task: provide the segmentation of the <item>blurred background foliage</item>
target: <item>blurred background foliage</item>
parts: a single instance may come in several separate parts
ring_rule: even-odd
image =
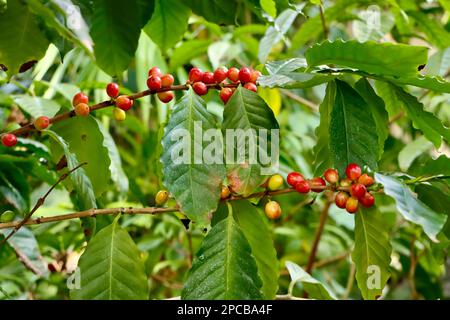
[[[119,1],[57,0],[1,0],[0,9],[16,7],[15,16],[0,20],[0,52],[12,24],[26,17],[35,25],[26,36],[37,41],[32,55],[44,55],[31,68],[15,63],[25,72],[0,71],[0,131],[10,130],[34,117],[71,109],[71,97],[80,90],[86,92],[96,103],[107,99],[104,87],[112,80],[117,81],[125,94],[145,90],[148,69],[154,65],[175,76],[175,83],[185,83],[189,69],[194,65],[208,71],[220,66],[249,66],[261,70],[266,61],[302,57],[307,47],[326,38],[385,41],[424,45],[431,48],[426,73],[448,77],[450,68],[450,2],[446,0],[435,1],[383,0],[376,1],[360,0],[323,1],[326,35],[320,18],[319,1],[255,0],[224,1],[192,0]],[[96,172],[87,172],[95,189],[98,207],[153,206],[155,193],[161,188],[160,138],[171,107],[150,96],[137,101],[123,123],[113,120],[111,108],[96,111],[95,116],[100,124],[105,150],[100,150],[94,145],[83,152],[80,161],[96,157]],[[12,245],[0,247],[0,299],[68,299],[67,277],[73,272],[86,241],[80,221],[72,220],[21,229]],[[446,256],[446,243],[432,244],[417,227],[405,222],[397,214],[392,200],[376,199],[386,223],[391,226],[392,260],[392,275],[384,294],[385,299],[404,299],[417,298],[434,299],[450,297],[450,278],[446,271],[450,263]],[[150,286],[150,298],[157,299],[179,296],[192,257],[205,235],[194,227],[187,230],[177,214],[123,216],[121,223],[134,239],[144,260]],[[12,210],[17,220],[24,215],[57,179],[62,150],[48,135],[21,138],[14,151],[0,146],[0,212]],[[281,174],[297,170],[309,177],[313,175],[313,148],[316,143],[315,129],[319,123],[318,106],[325,95],[325,84],[313,88],[292,90],[259,88],[259,93],[275,112],[281,128]],[[320,200],[311,207],[304,196],[291,194],[276,197],[284,211],[279,221],[269,223],[273,233],[281,268],[279,293],[286,293],[290,279],[283,262],[290,260],[302,266],[306,264],[323,204]],[[328,285],[338,298],[361,299],[360,294],[353,282],[354,272],[349,256],[353,243],[354,218],[333,206],[319,248],[314,276]],[[390,125],[390,133],[380,165],[380,170],[418,172],[429,161],[444,153],[449,154],[447,144],[436,150],[417,133],[410,121],[399,116]],[[76,211],[81,206],[66,188],[58,187],[34,216],[48,216]],[[450,95],[416,90],[427,110],[434,112],[446,125],[450,125]],[[38,275],[28,270],[17,258],[12,246],[27,254],[40,271]],[[223,107],[216,93],[209,93],[205,98],[212,113],[219,118]],[[369,10],[378,10],[382,27],[375,32],[365,24]],[[81,8],[80,20],[70,21],[73,15],[71,3]],[[438,172],[449,175],[448,160],[443,158]],[[97,229],[112,222],[112,217],[97,218]],[[56,130],[62,135],[69,134],[61,122]],[[128,47],[118,46],[115,37],[125,39]],[[160,16],[167,17],[167,25],[157,20]]]

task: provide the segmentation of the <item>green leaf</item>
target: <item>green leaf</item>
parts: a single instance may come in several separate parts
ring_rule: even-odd
[[[20,67],[23,63],[35,60],[39,60],[44,56],[49,43],[39,28],[35,17],[21,1],[9,1],[6,10],[0,14],[0,47],[0,62],[8,68],[8,74],[12,75],[19,72]]]
[[[384,147],[385,142],[389,135],[389,129],[387,125],[389,120],[387,110],[386,112],[384,101],[378,96],[376,94],[369,82],[365,78],[361,78],[360,80],[355,83],[355,89],[361,96],[365,101],[369,107],[373,118],[375,122],[378,138],[379,159],[383,153]]]
[[[111,162],[108,149],[104,144],[104,136],[99,128],[98,124],[94,117],[89,116],[87,117],[73,117],[62,122],[57,122],[52,126],[52,130],[62,137],[68,144],[70,152],[75,154],[79,162],[88,162],[83,168],[91,182],[96,196],[100,196],[104,192],[109,189],[109,184],[111,177],[111,173],[109,169]]]
[[[22,226],[7,242],[14,250],[19,259],[22,263],[26,263],[31,270],[36,274],[41,277],[48,277],[49,272],[48,271],[47,264],[41,255],[39,248],[38,243],[33,233],[28,229]],[[0,229],[0,234],[6,237],[12,230],[6,229]]]
[[[218,159],[218,163],[214,161],[210,164],[205,163],[207,159],[203,159],[202,154],[206,147],[213,143],[217,144],[219,149],[223,149],[221,138],[219,129],[210,143],[202,139],[197,130],[204,130],[215,129],[216,124],[213,116],[207,111],[205,102],[191,90],[174,106],[162,140],[163,150],[161,159],[164,173],[163,182],[175,199],[183,212],[192,220],[204,227],[209,221],[209,215],[216,210],[220,196],[221,184],[225,175],[225,170],[222,158]]]
[[[35,119],[41,116],[46,116],[50,118],[54,117],[61,108],[59,104],[52,100],[47,99],[39,97],[33,97],[25,95],[16,95],[13,97],[16,104],[24,111],[28,114]]]
[[[156,0],[155,9],[151,19],[143,29],[149,36],[161,49],[163,51],[173,47],[182,37],[186,31],[188,26],[188,19],[192,11],[184,3],[177,0]]]
[[[265,66],[267,70],[270,75],[279,74],[284,74],[295,71],[302,68],[306,68],[307,66],[306,60],[303,58],[292,58],[290,59],[274,61],[270,61],[265,64]]]
[[[394,99],[393,103],[401,106],[406,112],[409,118],[412,120],[414,127],[422,131],[426,138],[432,142],[437,149],[441,144],[441,139],[443,138],[448,142],[450,142],[450,129],[445,127],[439,119],[432,113],[424,110],[423,104],[419,102],[417,98],[408,93],[401,88],[394,85],[390,84],[391,96],[388,98]]]
[[[383,217],[377,209],[372,208],[370,209],[360,209],[355,215],[355,245],[352,254],[352,259],[356,267],[356,279],[361,292],[364,299],[375,299],[380,296],[385,285],[390,276],[390,257],[392,249],[389,240],[389,236],[387,228],[388,224],[383,221]]]
[[[250,154],[249,141],[253,141],[256,153],[260,154],[260,151],[270,156],[276,151],[269,148],[271,144],[271,135],[276,134],[279,127],[273,112],[261,97],[256,93],[239,86],[224,108],[222,130],[226,136],[227,146],[227,165],[231,169],[228,173],[228,181],[232,190],[238,194],[249,195],[268,177],[263,175],[262,169],[269,169],[270,165],[276,164],[272,160],[270,164],[262,163],[259,158],[255,155]],[[260,128],[267,130],[267,148],[260,144],[258,137]],[[278,161],[278,154],[274,154],[274,158]],[[234,157],[230,157],[233,152]],[[226,134],[230,134],[228,138]]]
[[[71,49],[64,40],[68,40],[77,46],[83,49],[88,55],[93,56],[90,50],[83,41],[80,40],[80,34],[76,35],[60,21],[56,15],[52,10],[39,0],[27,0],[26,2],[29,10],[42,19],[50,30],[54,30],[63,38],[60,42],[67,48]],[[70,19],[70,16],[67,18]]]
[[[450,218],[449,220],[450,212],[450,197],[448,193],[444,193],[442,190],[430,185],[421,184],[415,187],[415,191],[418,195],[419,200],[423,202],[431,208],[436,212],[447,215],[447,220],[442,231],[448,239],[450,236]]]
[[[129,187],[129,180],[122,167],[122,163],[118,149],[115,142],[112,137],[108,130],[104,127],[102,123],[96,119],[98,127],[103,136],[103,145],[108,152],[109,157],[111,162],[109,167],[111,178],[118,188],[118,190],[123,194],[127,194]]]
[[[197,57],[205,53],[212,42],[211,40],[201,40],[193,39],[195,40],[184,41],[181,45],[174,49],[173,53],[170,60],[170,69],[175,70],[179,67]]]
[[[285,60],[267,62],[265,66],[269,74],[268,76],[261,76],[258,80],[258,84],[264,87],[275,88],[273,87],[292,88],[306,88],[315,86],[329,81],[334,79],[334,76],[322,74],[307,73],[303,72],[307,65],[305,59],[299,58],[293,58]]]
[[[260,4],[262,9],[271,16],[274,17],[276,17],[277,13],[277,9],[276,4],[274,0],[260,0]]]
[[[136,50],[140,33],[141,16],[137,0],[131,0],[127,1],[125,10],[123,1],[119,0],[98,0],[93,3],[94,7],[93,13],[92,24],[90,31],[94,44],[94,52],[98,66],[110,75],[121,76],[123,71],[128,68]]]
[[[233,214],[229,214],[228,217],[216,224],[208,233],[195,257],[192,268],[189,273],[182,294],[182,299],[194,300],[195,299],[205,299],[209,300],[216,299],[226,300],[263,299],[260,291],[262,284],[261,280],[258,275],[257,266],[249,244],[243,233],[233,218]]]
[[[439,48],[444,49],[450,46],[450,34],[442,25],[436,18],[430,19],[425,13],[417,11],[406,11],[407,15],[412,18],[418,23],[419,27],[426,35],[428,40]]]
[[[425,152],[432,148],[432,143],[422,136],[408,144],[399,152],[398,157],[399,166],[402,171],[406,172],[415,159]]]
[[[256,207],[246,200],[232,202],[233,216],[248,241],[257,264],[258,274],[262,281],[263,285],[261,290],[265,299],[274,299],[278,288],[278,276],[279,272],[277,255],[271,233],[267,225],[263,219],[264,215]]]
[[[78,266],[80,270],[80,289],[71,290],[71,298],[77,300],[148,300],[148,282],[138,248],[128,233],[120,227],[118,220],[120,216],[118,216],[111,225],[102,229],[93,237],[79,261]]]
[[[326,169],[333,166],[330,148],[330,141],[329,128],[331,119],[331,114],[335,100],[336,92],[336,84],[334,81],[330,81],[327,86],[325,96],[319,108],[320,118],[320,123],[315,132],[317,138],[317,142],[314,148],[314,152],[315,156],[314,165],[315,168],[314,173],[317,176],[322,175]]]
[[[321,282],[316,279],[310,275],[299,266],[291,261],[286,261],[286,267],[290,275],[291,279],[291,286],[301,281],[304,291],[308,293],[309,297],[313,299],[324,300],[335,300],[336,298],[332,292]]]
[[[308,68],[311,69],[317,66],[328,64],[333,64],[346,67],[354,68],[377,75],[388,75],[395,76],[416,75],[418,72],[418,67],[427,63],[427,47],[413,46],[402,44],[382,43],[378,43],[371,41],[362,43],[355,41],[347,41],[337,40],[333,42],[327,41],[320,44],[316,44],[306,51],[305,55],[308,63]],[[402,63],[397,62],[402,61]]]
[[[421,226],[426,234],[431,240],[436,241],[436,237],[445,224],[447,218],[446,216],[435,212],[418,199],[412,191],[403,183],[399,180],[391,176],[378,173],[375,173],[375,178],[376,182],[381,183],[384,187],[384,193],[393,198],[396,203],[397,209],[405,219]]]
[[[258,58],[261,63],[266,61],[272,48],[279,42],[283,39],[286,32],[290,29],[298,14],[298,11],[292,9],[288,9],[280,13],[281,14],[274,20],[274,25],[269,27],[266,31],[265,35],[261,39],[259,45]]]
[[[83,209],[96,208],[96,200],[93,189],[92,184],[84,169],[85,168],[79,168],[70,174],[70,178],[73,183],[73,185],[80,203],[82,204]],[[69,146],[67,142],[53,131],[48,130],[44,132],[51,137],[63,150],[65,156],[67,160],[67,165],[69,170],[73,169],[81,163],[78,160],[76,155],[69,150]]]
[[[450,93],[450,82],[449,82],[442,78],[437,76],[428,76],[419,75],[415,76],[409,76],[392,77],[384,76],[383,78],[388,81],[401,85],[410,85],[423,88],[432,90],[438,92],[446,93]]]
[[[195,14],[202,16],[207,20],[218,24],[222,24],[235,25],[235,16],[237,12],[237,7],[238,3],[234,1],[212,0],[187,0],[185,3],[190,7]]]
[[[20,191],[16,185],[1,172],[0,175],[0,193],[2,202],[8,203],[15,207],[19,212],[25,214],[28,209],[28,201],[24,197],[24,196]],[[2,163],[2,170],[6,169],[6,165]],[[15,174],[18,176],[23,176],[17,172]],[[16,166],[11,169],[17,170]]]
[[[336,167],[341,174],[345,172],[346,166],[350,163],[356,163],[361,166],[366,165],[370,168],[376,169],[379,152],[378,145],[378,137],[376,131],[376,126],[369,107],[362,97],[348,84],[340,80],[336,80],[336,96],[332,112],[329,130],[330,140],[330,146],[335,167]]]

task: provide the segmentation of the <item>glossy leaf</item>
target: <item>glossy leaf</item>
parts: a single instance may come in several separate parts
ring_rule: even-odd
[[[331,114],[334,105],[336,93],[336,83],[333,81],[328,83],[325,96],[319,108],[320,118],[320,123],[315,132],[317,139],[317,143],[314,148],[315,159],[314,162],[315,169],[314,172],[317,177],[323,174],[327,168],[333,167],[333,162],[330,149],[330,138],[329,129],[331,118]]]
[[[28,114],[35,119],[41,116],[46,116],[50,118],[55,116],[61,107],[59,104],[52,100],[47,99],[39,97],[33,97],[26,95],[15,95],[14,98],[14,102],[24,111]]]
[[[28,266],[28,268],[32,270],[32,272],[41,277],[48,277],[49,273],[48,271],[47,264],[41,255],[39,248],[38,243],[33,233],[26,227],[21,227],[7,242],[14,250],[19,259]],[[8,236],[11,231],[10,229],[0,229],[0,236],[1,234],[5,237]]]
[[[261,62],[265,62],[270,53],[271,49],[280,41],[282,40],[287,31],[288,31],[298,15],[298,11],[292,9],[288,9],[280,13],[280,14],[274,21],[274,25],[269,27],[266,31],[265,35],[261,39],[259,43],[258,58]]]
[[[355,89],[361,96],[365,101],[369,107],[373,118],[375,122],[377,132],[378,140],[379,158],[382,154],[384,150],[384,146],[385,142],[389,135],[389,129],[387,125],[389,120],[387,110],[386,112],[384,101],[378,96],[376,94],[369,82],[365,78],[361,78],[355,85]]]
[[[164,132],[164,138],[162,139],[163,151],[161,159],[164,173],[163,182],[175,199],[183,212],[192,220],[203,226],[207,225],[209,221],[209,215],[216,210],[219,199],[222,181],[225,175],[225,171],[222,158],[217,162],[211,160],[211,164],[206,163],[207,159],[203,159],[203,152],[210,142],[204,141],[196,130],[204,130],[215,129],[215,119],[206,109],[205,102],[191,90],[174,106],[174,108]],[[221,138],[219,130],[213,140],[221,151],[223,149],[221,140],[217,142],[216,138]]]
[[[249,146],[249,139],[253,141],[255,147],[253,151],[259,154],[260,152],[265,153],[270,157],[273,154],[270,148],[271,140],[267,142],[267,149],[260,142],[258,138],[258,133],[262,138],[260,129],[267,130],[267,139],[269,140],[279,127],[273,112],[265,102],[258,94],[239,86],[224,109],[222,128],[226,138],[228,148],[233,148],[233,152],[229,149],[226,150],[227,158],[227,163],[230,169],[228,173],[228,181],[232,190],[239,194],[247,195],[255,191],[258,186],[268,177],[263,174],[262,168],[269,169],[270,165],[276,164],[269,160],[270,163],[262,163],[257,155],[251,153]],[[227,132],[234,134],[233,141],[226,137]],[[276,160],[278,160],[278,155],[274,153]],[[240,133],[234,129],[240,129]],[[228,156],[233,153],[234,157]],[[226,131],[229,129],[233,129],[232,131]],[[242,155],[241,159],[237,156]]]
[[[92,238],[80,259],[78,265],[80,273],[80,288],[71,291],[71,298],[77,300],[148,300],[148,282],[138,248],[128,233],[120,227],[118,220],[120,216],[118,216],[111,225],[102,229]]]
[[[84,169],[85,168],[79,168],[73,172],[70,176],[71,181],[73,182],[73,187],[76,192],[78,198],[83,207],[83,209],[96,208],[96,200],[93,189],[92,184]],[[63,150],[63,152],[67,160],[67,165],[69,170],[73,169],[80,164],[79,160],[78,160],[76,155],[70,151],[68,143],[61,137],[54,132],[47,129],[46,134],[49,135]]]
[[[394,199],[396,203],[397,209],[405,219],[421,226],[430,239],[436,242],[436,237],[445,224],[447,218],[446,216],[435,212],[418,199],[414,193],[410,190],[408,186],[395,177],[379,173],[375,173],[375,180],[383,185],[385,194],[386,194]]]
[[[246,200],[231,202],[234,218],[248,241],[255,259],[258,270],[258,274],[262,281],[263,285],[261,289],[265,299],[274,299],[278,288],[278,263],[277,254],[275,250],[271,232],[264,220],[264,215],[256,207]]]
[[[329,131],[330,139],[330,145],[334,164],[340,173],[345,172],[346,166],[350,163],[356,163],[361,166],[366,165],[370,168],[377,169],[377,161],[379,153],[378,140],[376,125],[369,108],[367,104],[364,100],[354,89],[344,82],[336,80],[336,96],[331,116]]]
[[[234,24],[238,4],[234,1],[212,0],[187,0],[186,2],[195,14],[202,16],[207,20],[219,24]]]
[[[333,42],[327,41],[320,44],[316,44],[306,51],[305,55],[310,69],[317,66],[328,64],[333,64],[346,67],[355,68],[372,74],[397,76],[416,75],[418,71],[418,67],[427,63],[427,47],[411,46],[402,44],[382,43],[378,43],[370,41],[362,43],[355,41],[347,41],[337,40]],[[401,65],[397,61],[402,61]]]
[[[211,40],[199,40],[195,39],[189,41],[183,42],[181,45],[174,49],[173,53],[170,60],[170,66],[172,70],[176,70],[179,67],[193,59],[205,53],[212,42]]]
[[[107,149],[110,160],[110,164],[109,168],[111,176],[111,178],[116,185],[118,190],[123,194],[127,194],[129,187],[129,180],[122,167],[122,162],[120,156],[119,151],[113,138],[107,129],[103,125],[100,121],[97,120],[97,124],[99,129],[103,136],[103,146]]]
[[[111,172],[109,169],[111,162],[108,149],[104,144],[104,136],[100,130],[97,121],[91,116],[86,117],[74,117],[61,122],[56,123],[52,126],[52,130],[62,137],[68,144],[70,152],[75,154],[79,162],[87,162],[83,169],[84,169],[91,182],[96,196],[98,196],[108,189],[109,182],[111,178]]]
[[[4,12],[0,12],[0,30],[2,30],[0,34],[0,62],[8,68],[9,76],[19,72],[20,66],[25,63],[31,61],[36,61],[42,58],[45,53],[49,43],[39,28],[35,16],[28,10],[27,6],[20,1],[8,1],[7,7]]]
[[[128,68],[136,50],[140,33],[141,16],[137,0],[128,0],[124,11],[124,3],[120,0],[98,0],[93,3],[94,5],[92,24],[90,31],[94,44],[94,52],[98,66],[110,75],[121,76],[123,71]]]
[[[151,19],[143,29],[160,48],[163,51],[173,47],[182,37],[185,32],[186,32],[188,24],[188,19],[191,13],[191,9],[184,4],[186,3],[176,0],[155,0],[155,9]]]
[[[262,299],[261,289],[262,283],[259,277],[256,263],[249,244],[245,236],[240,228],[233,218],[233,214],[228,214],[228,216],[213,227],[203,241],[202,245],[195,257],[192,268],[189,273],[182,294],[182,299],[194,300],[201,299],[216,299],[229,300],[233,299],[237,300],[258,299]]]
[[[326,300],[335,300],[336,298],[332,292],[321,282],[316,279],[310,275],[299,266],[291,261],[286,261],[286,267],[288,271],[291,278],[291,286],[295,283],[301,282],[304,290],[308,295],[311,299]]]
[[[394,85],[389,85],[392,95],[388,98],[396,99],[390,103],[396,103],[402,107],[406,112],[408,116],[412,121],[415,128],[420,129],[428,140],[432,142],[437,149],[440,145],[443,137],[448,142],[450,142],[450,129],[444,126],[441,121],[432,113],[425,110],[423,104],[419,102],[417,98],[408,93],[401,88]]]
[[[362,208],[355,215],[355,246],[352,253],[352,259],[356,266],[356,279],[361,292],[364,299],[375,299],[380,296],[385,285],[390,276],[391,246],[389,242],[389,236],[387,228],[388,224],[383,221],[383,217],[377,209],[373,208],[370,209]]]
[[[406,172],[415,159],[425,152],[432,148],[432,143],[422,136],[404,146],[404,147],[399,153],[398,158],[399,166],[402,171]]]

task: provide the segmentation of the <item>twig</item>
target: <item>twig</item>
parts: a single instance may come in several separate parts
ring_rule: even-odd
[[[305,271],[311,274],[311,273],[313,269],[319,243],[322,235],[326,220],[327,220],[329,209],[332,203],[331,201],[327,200],[321,213],[318,228],[317,228],[312,248],[309,256],[307,265]]]
[[[176,85],[156,90],[146,90],[133,94],[126,96],[131,99],[135,100],[149,95],[167,91],[180,91],[189,89],[190,85],[186,84],[184,85]],[[23,135],[35,129],[33,122],[29,122],[20,128],[13,130],[9,132],[17,136],[19,135]],[[75,116],[75,112],[76,111],[72,110],[65,113],[56,116],[50,119],[50,123],[52,124]],[[114,100],[107,100],[90,106],[90,111],[93,111],[101,109],[112,106],[114,104]],[[223,87],[236,87],[240,84],[205,84],[210,89],[220,89]]]
[[[342,297],[342,300],[347,300],[350,294],[353,287],[354,281],[355,280],[356,266],[355,264],[351,263],[347,283],[346,289]]]
[[[130,207],[128,208],[117,208],[95,209],[90,209],[83,211],[66,214],[50,216],[51,217],[42,217],[31,220],[29,219],[22,225],[34,225],[53,222],[73,219],[87,217],[93,217],[99,215],[105,215],[116,214],[121,212],[125,214],[154,214],[166,212],[174,212],[179,211],[179,207],[152,207],[136,208]],[[240,196],[234,195],[221,201],[235,201],[244,199],[259,198],[267,195],[272,196],[296,192],[295,189],[289,188],[273,191],[264,191],[252,194],[248,196]],[[349,187],[321,186],[314,186],[315,189],[335,191],[349,191]],[[12,221],[14,222],[0,223],[0,229],[15,228],[24,221]]]
[[[411,259],[409,272],[408,273],[408,277],[411,287],[411,292],[412,300],[417,300],[418,298],[418,294],[416,289],[415,278],[415,271],[418,259],[417,258],[415,252],[415,244],[416,238],[414,234],[413,236],[410,245],[410,255]]]
[[[304,98],[289,91],[285,89],[281,89],[281,92],[288,97],[308,107],[313,111],[317,111],[319,109],[318,105]]]
[[[327,28],[325,16],[323,8],[323,4],[321,3],[320,2],[319,7],[320,15],[325,39],[328,39],[328,28]]]
[[[24,217],[24,219],[19,222],[15,225],[13,230],[0,242],[0,247],[10,239],[23,225],[27,224],[27,223],[30,218],[44,203],[46,199],[49,195],[56,187],[59,183],[66,179],[70,174],[88,163],[84,162],[76,166],[72,169],[60,176],[58,180],[54,183],[44,195],[43,197],[39,198],[37,202],[30,212]]]
[[[188,250],[189,248],[188,254],[188,258],[189,268],[193,267],[192,266],[194,252],[193,248],[192,237],[191,230],[188,230],[187,234],[188,244]]]

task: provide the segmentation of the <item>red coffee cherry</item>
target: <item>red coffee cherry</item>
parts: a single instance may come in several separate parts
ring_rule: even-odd
[[[121,95],[123,96],[119,96],[116,100],[115,103],[117,107],[125,111],[130,110],[133,104],[133,100],[129,99],[127,96]]]
[[[346,204],[350,196],[345,192],[341,192],[343,191],[337,193],[335,199],[335,203],[338,207],[342,209],[346,208]]]
[[[2,144],[6,147],[12,147],[16,145],[17,143],[17,138],[14,134],[8,133],[4,134],[1,137]]]
[[[161,78],[158,76],[151,75],[147,80],[147,86],[149,89],[154,91],[157,90],[161,89],[162,85]]]
[[[370,176],[368,174],[364,173],[358,178],[358,182],[362,184],[367,187],[373,185],[374,183],[374,179]]]
[[[309,182],[305,180],[301,181],[299,181],[295,186],[295,190],[300,193],[306,193],[310,192],[311,188]]]
[[[230,195],[231,193],[228,187],[229,186],[223,185],[222,184],[221,194],[221,196],[220,194],[221,199],[227,199]]]
[[[208,90],[207,86],[202,82],[195,82],[192,86],[194,92],[200,96],[207,94]]]
[[[346,205],[346,209],[348,213],[355,213],[358,209],[358,204],[359,202],[357,198],[351,197],[349,198],[348,199]]]
[[[48,117],[44,116],[39,116],[34,122],[34,127],[38,130],[42,130],[46,129],[49,125],[50,124],[50,120]]]
[[[245,84],[244,87],[245,88],[248,90],[255,92],[257,92],[257,87],[254,83],[250,82],[249,82]]]
[[[265,206],[265,212],[266,216],[270,219],[278,219],[281,215],[281,208],[278,202],[274,201],[269,201]]]
[[[173,85],[174,81],[174,77],[171,74],[167,74],[161,77],[161,85],[163,88],[167,88]]]
[[[318,193],[322,192],[324,190],[321,188],[313,188],[316,187],[322,187],[326,186],[326,184],[325,180],[319,177],[316,177],[310,180],[311,187],[311,190]]]
[[[225,87],[221,89],[219,94],[220,98],[223,102],[225,105],[231,97],[233,93],[232,89],[230,88]]]
[[[262,75],[260,71],[254,70],[251,72],[250,81],[251,82],[252,82],[256,84],[257,79]]]
[[[339,175],[337,171],[338,170],[332,169],[330,168],[325,171],[324,176],[325,180],[329,182],[330,184],[334,184],[338,182],[339,180]]]
[[[119,94],[119,85],[115,83],[109,83],[106,88],[106,91],[109,97],[114,98],[116,98]]]
[[[211,72],[204,72],[202,79],[202,82],[206,84],[213,84],[215,82],[214,78],[214,74]]]
[[[90,107],[85,103],[80,103],[76,105],[74,109],[77,116],[81,116],[85,117],[89,115],[90,111]]]
[[[346,169],[346,174],[349,179],[354,181],[358,179],[361,175],[361,169],[358,164],[352,163],[348,165]]]
[[[239,71],[239,79],[242,84],[249,82],[250,82],[251,76],[251,70],[247,67],[242,67]]]
[[[355,184],[353,184],[350,188],[350,194],[354,197],[359,199],[363,197],[366,193],[366,188],[363,184],[357,183]]]
[[[287,179],[287,183],[291,186],[295,188],[296,185],[300,182],[305,181],[303,175],[297,172],[292,172],[288,174]]]
[[[200,82],[202,81],[203,76],[203,72],[198,68],[195,67],[191,69],[189,73],[189,80],[191,83]]]
[[[82,92],[80,92],[74,95],[72,102],[72,105],[75,106],[81,103],[83,103],[88,104],[89,100],[88,96]]]
[[[153,75],[156,76],[161,77],[162,75],[162,74],[161,70],[157,67],[153,67],[148,71],[148,75],[149,77]]]
[[[227,76],[230,81],[235,82],[239,80],[239,69],[233,67],[228,70]]]
[[[226,79],[227,77],[228,69],[225,67],[218,67],[214,72],[214,80],[216,83],[220,83]]]
[[[370,192],[366,192],[364,196],[359,199],[360,202],[363,206],[368,208],[373,206],[375,202],[375,200],[373,196]]]
[[[174,94],[173,91],[167,91],[163,92],[159,92],[157,95],[160,101],[164,103],[168,103],[169,102],[174,98]]]

